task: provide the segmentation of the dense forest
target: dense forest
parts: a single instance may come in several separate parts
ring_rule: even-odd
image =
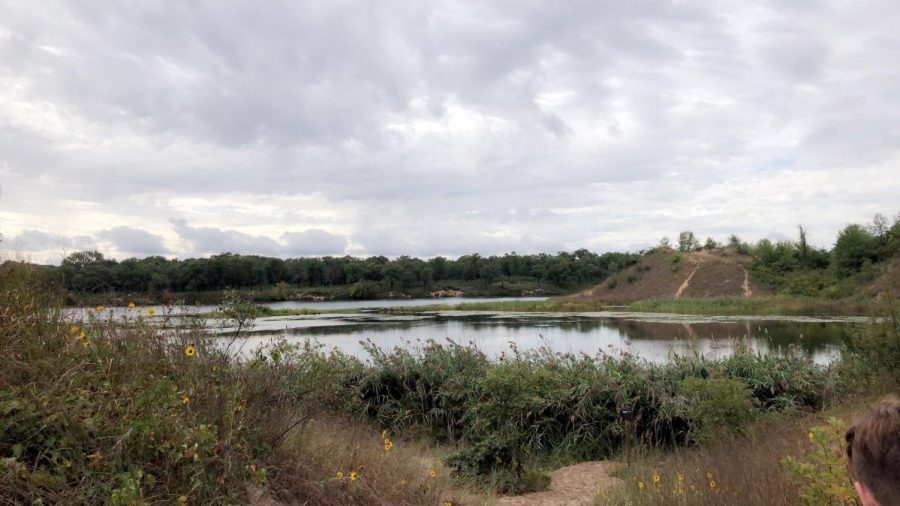
[[[453,282],[462,282],[468,286],[487,286],[509,282],[530,282],[564,288],[576,288],[601,281],[613,273],[634,263],[639,255],[628,253],[606,253],[598,255],[583,248],[572,253],[521,255],[514,253],[497,256],[466,255],[454,260],[442,257],[425,260],[403,256],[393,260],[382,256],[363,258],[350,257],[294,258],[289,259],[225,253],[207,258],[172,259],[156,256],[142,259],[132,258],[121,261],[106,258],[98,251],[87,251],[74,253],[65,258],[59,267],[48,267],[48,275],[61,280],[69,291],[77,293],[124,293],[199,292],[231,288],[296,287],[349,287],[345,295],[354,298],[367,298],[381,292],[419,288],[455,286]]]
[[[71,294],[89,295],[142,294],[157,299],[162,293],[200,293],[231,289],[266,291],[262,298],[285,299],[298,292],[311,293],[318,291],[334,298],[370,298],[396,292],[421,296],[434,289],[461,288],[469,295],[555,294],[569,292],[600,283],[611,275],[636,263],[644,252],[630,253],[609,252],[600,254],[581,249],[570,253],[519,255],[514,252],[500,256],[465,255],[455,259],[437,257],[426,260],[404,256],[395,259],[379,256],[363,258],[353,257],[281,258],[225,253],[206,258],[170,259],[161,256],[117,260],[106,258],[98,250],[72,253],[58,266],[44,266],[45,278],[61,283]],[[681,232],[674,247],[686,251],[724,247],[753,257],[751,272],[754,278],[773,287],[776,292],[795,295],[838,297],[849,295],[858,281],[874,277],[878,265],[895,257],[900,250],[900,214],[892,222],[879,213],[869,224],[849,224],[839,232],[832,249],[819,248],[807,243],[807,230],[800,225],[797,239],[774,242],[764,238],[752,245],[733,235],[722,244],[709,237],[702,245],[691,231]],[[669,239],[660,240],[660,247],[670,247]]]

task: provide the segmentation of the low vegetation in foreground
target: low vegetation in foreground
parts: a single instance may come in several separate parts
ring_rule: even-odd
[[[509,493],[539,489],[547,485],[546,466],[581,460],[620,457],[637,447],[670,453],[679,448],[711,448],[746,432],[761,420],[819,410],[882,381],[884,371],[900,371],[898,318],[875,324],[851,343],[843,360],[825,367],[800,356],[760,356],[742,350],[728,359],[676,358],[668,365],[653,365],[629,355],[589,357],[514,350],[495,362],[471,346],[431,343],[419,350],[380,350],[370,344],[370,364],[337,353],[276,342],[237,361],[234,356],[243,345],[242,335],[212,338],[197,321],[160,326],[147,323],[148,310],[133,308],[125,320],[112,320],[99,310],[83,322],[68,321],[60,310],[58,293],[51,287],[39,287],[27,268],[4,271],[0,283],[0,350],[7,359],[0,374],[0,503],[67,504],[195,504],[248,502],[260,496],[289,503],[326,504],[457,504],[467,499],[460,488]],[[236,300],[224,308],[231,328],[246,328],[247,313]],[[444,458],[422,459],[421,445]],[[799,488],[789,502],[801,503]]]

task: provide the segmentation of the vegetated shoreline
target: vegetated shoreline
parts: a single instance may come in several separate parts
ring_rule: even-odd
[[[96,310],[79,323],[66,319],[53,293],[41,292],[26,271],[0,275],[0,347],[10,361],[0,374],[0,419],[8,429],[0,437],[0,461],[9,472],[0,481],[0,502],[90,503],[95,502],[242,502],[252,486],[281,501],[317,504],[433,504],[454,499],[460,483],[499,493],[518,493],[547,486],[547,467],[580,460],[621,457],[630,443],[663,450],[728,441],[758,418],[812,412],[858,394],[900,370],[900,316],[873,323],[850,343],[842,360],[824,367],[802,356],[757,355],[746,350],[725,358],[686,357],[665,365],[653,365],[631,354],[595,358],[543,351],[516,352],[494,362],[472,346],[433,343],[418,351],[370,348],[371,364],[312,345],[276,343],[238,362],[205,327],[188,320],[164,331],[136,310],[125,323]],[[444,467],[417,469],[395,452],[418,441],[448,446]],[[311,436],[309,419],[331,417],[352,419],[354,424]],[[249,305],[235,298],[223,302],[224,314],[238,320]],[[740,491],[748,475],[718,482],[723,491]],[[337,444],[355,439],[367,446]]]
[[[715,316],[876,316],[888,314],[892,302],[858,298],[838,300],[793,296],[777,295],[751,298],[733,297],[707,298],[668,298],[648,299],[619,305],[600,302],[583,301],[565,297],[552,298],[542,301],[505,301],[450,305],[439,304],[424,306],[382,308],[380,312],[390,314],[406,314],[441,311],[576,312],[594,312],[614,310],[628,312],[681,314]]]
[[[290,288],[284,289],[274,287],[236,290],[242,299],[254,303],[289,302],[318,302],[386,300],[433,299],[437,302],[443,299],[526,297],[550,297],[570,295],[585,289],[586,285],[566,288],[546,283],[509,283],[485,286],[469,285],[462,282],[431,287],[416,287],[412,289],[394,290],[372,293],[364,297],[350,295],[351,285]],[[218,305],[231,290],[207,290],[209,291],[138,293],[81,293],[67,292],[65,303],[69,307],[124,306],[131,302],[142,305],[164,304],[173,302],[186,305]]]

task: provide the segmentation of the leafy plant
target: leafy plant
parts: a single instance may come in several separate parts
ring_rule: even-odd
[[[831,417],[826,425],[812,428],[808,435],[810,450],[804,457],[787,457],[782,460],[782,464],[791,474],[799,490],[804,504],[811,506],[837,506],[860,505],[848,473],[842,446],[843,436],[848,425],[842,420]]]

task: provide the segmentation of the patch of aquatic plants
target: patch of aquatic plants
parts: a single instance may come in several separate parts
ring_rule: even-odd
[[[473,346],[430,342],[418,351],[398,349],[385,353],[369,343],[373,363],[355,380],[365,414],[394,431],[416,429],[438,440],[462,443],[463,449],[446,460],[459,476],[488,484],[503,483],[502,489],[516,490],[518,481],[529,479],[528,463],[546,455],[569,460],[605,458],[633,443],[662,448],[696,444],[722,432],[739,432],[761,412],[820,407],[839,392],[840,370],[835,366],[818,366],[803,355],[759,355],[743,349],[726,359],[708,359],[698,356],[675,358],[670,365],[654,365],[629,354],[593,356],[554,353],[546,349],[522,354],[513,347],[510,353],[493,362]]]

